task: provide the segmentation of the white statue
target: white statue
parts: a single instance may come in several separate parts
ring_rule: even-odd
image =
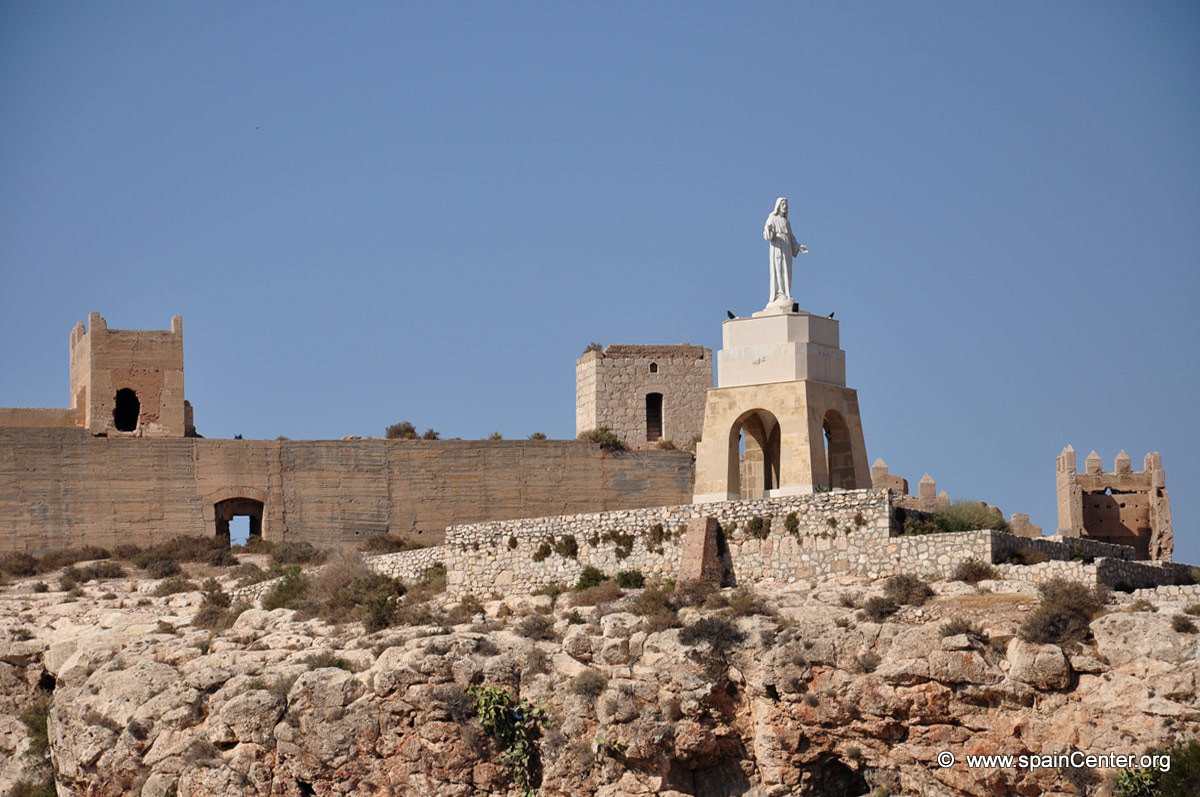
[[[770,284],[771,298],[767,307],[777,307],[789,310],[794,302],[791,291],[793,258],[801,253],[807,253],[807,247],[798,243],[793,234],[788,217],[788,201],[786,197],[779,197],[776,201],[774,210],[767,220],[764,228],[763,237],[770,245]]]

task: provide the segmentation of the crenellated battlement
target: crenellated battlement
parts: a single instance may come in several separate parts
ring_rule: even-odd
[[[1173,534],[1170,516],[1169,495],[1165,488],[1165,474],[1160,453],[1152,452],[1145,455],[1142,470],[1133,471],[1130,456],[1123,450],[1114,457],[1112,471],[1104,471],[1101,456],[1094,450],[1085,458],[1083,474],[1077,471],[1076,451],[1068,444],[1056,458],[1056,482],[1058,501],[1059,532],[1065,536],[1087,537],[1134,547],[1141,559],[1171,561],[1173,546]]]

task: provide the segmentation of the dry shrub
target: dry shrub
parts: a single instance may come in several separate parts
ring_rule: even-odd
[[[162,581],[156,588],[152,594],[157,597],[163,597],[185,592],[196,591],[200,589],[197,584],[183,577],[174,577]]]
[[[573,595],[573,606],[594,606],[614,601],[621,597],[622,591],[614,581],[606,581],[598,585],[581,590]]]
[[[420,549],[428,547],[421,543],[390,534],[374,534],[367,537],[359,544],[359,551],[370,554],[380,554],[401,552]]]
[[[900,574],[890,577],[885,584],[885,593],[898,604],[913,605],[918,606],[924,604],[928,598],[933,595],[933,591],[923,579],[910,574]]]
[[[774,611],[768,607],[762,598],[746,588],[737,588],[728,598],[728,605],[731,616],[742,617],[754,615],[774,616]]]
[[[30,554],[22,552],[13,552],[0,555],[0,573],[16,577],[32,576],[38,574],[38,560]]]
[[[992,566],[976,558],[971,558],[961,562],[957,565],[952,578],[956,580],[971,584],[975,584],[982,580],[992,580],[997,578],[999,574]]]
[[[881,596],[873,596],[864,602],[862,608],[862,612],[865,617],[873,622],[883,622],[888,617],[895,613],[899,608],[896,602],[891,597]]]
[[[537,641],[547,641],[556,640],[557,636],[554,631],[554,623],[551,618],[543,615],[531,615],[522,619],[517,626],[518,633],[527,638]]]
[[[1026,641],[1044,644],[1086,639],[1090,632],[1090,621],[1099,614],[1108,599],[1107,590],[1101,587],[1093,588],[1083,584],[1059,577],[1038,584],[1038,589],[1041,600],[1039,606],[1027,619],[1020,629],[1020,637]]]
[[[86,545],[75,548],[55,550],[46,553],[37,560],[37,573],[46,573],[84,561],[109,559],[110,555],[108,550],[95,546]]]
[[[604,675],[594,669],[588,669],[581,672],[572,679],[570,687],[572,692],[593,702],[604,690],[607,686],[608,680]]]

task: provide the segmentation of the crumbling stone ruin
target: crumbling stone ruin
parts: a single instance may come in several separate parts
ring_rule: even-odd
[[[590,347],[576,362],[576,435],[607,427],[631,449],[650,449],[669,441],[679,448],[692,448],[701,435],[707,389],[712,386],[712,351],[702,346],[681,344],[677,345],[611,345],[603,349]]]
[[[1085,460],[1085,473],[1077,473],[1075,450],[1069,444],[1058,457],[1056,465],[1059,533],[1068,537],[1090,538],[1134,548],[1138,559],[1147,560],[1172,561],[1173,537],[1168,493],[1165,487],[1165,474],[1159,452],[1147,453],[1142,471],[1132,471],[1130,456],[1123,450],[1115,457],[1113,472],[1103,472],[1101,457],[1093,450]]]

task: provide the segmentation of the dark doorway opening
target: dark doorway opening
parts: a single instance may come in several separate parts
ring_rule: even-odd
[[[648,442],[655,442],[662,439],[662,415],[663,395],[659,393],[647,393],[646,398],[646,438]]]
[[[245,533],[246,543],[255,538],[261,539],[262,529],[263,503],[256,500],[244,498],[232,498],[214,504],[216,527],[216,536],[231,544],[245,544],[235,541],[235,537],[231,533],[231,521],[239,517],[246,517],[248,522],[243,531],[239,529],[238,537]]]
[[[113,412],[114,427],[119,431],[131,432],[136,430],[140,411],[140,403],[135,391],[129,388],[123,388],[118,390],[115,396],[115,404]]]

